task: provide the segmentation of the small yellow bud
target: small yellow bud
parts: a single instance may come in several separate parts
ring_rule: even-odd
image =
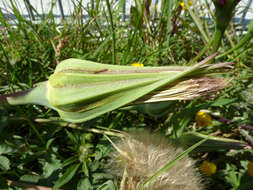
[[[210,115],[205,112],[201,111],[200,111],[196,113],[195,119],[196,121],[199,126],[210,126],[212,123],[212,119]]]
[[[248,165],[248,172],[251,177],[253,177],[253,162],[249,162]]]
[[[145,66],[141,63],[135,62],[136,63],[132,63],[131,66],[138,67],[143,67]]]
[[[216,173],[216,165],[214,163],[206,161],[203,161],[200,165],[200,170],[207,175],[210,176]]]

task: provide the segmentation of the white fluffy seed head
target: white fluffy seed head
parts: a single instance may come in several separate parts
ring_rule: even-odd
[[[127,181],[125,186],[125,190],[134,190],[139,188],[143,183],[146,180],[150,177],[156,172],[172,160],[183,151],[179,148],[175,148],[165,137],[157,134],[152,134],[148,132],[144,131],[145,132],[139,132],[133,133],[129,135],[114,144],[121,150],[120,153],[117,151],[113,152],[111,157],[110,164],[110,170],[114,175],[119,176],[123,175],[125,169],[127,173]],[[194,161],[186,155],[184,158],[177,162],[170,168],[149,185],[145,190],[202,190],[203,186],[201,183],[201,179],[200,175],[194,166]]]

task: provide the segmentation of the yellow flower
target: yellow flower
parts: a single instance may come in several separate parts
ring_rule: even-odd
[[[214,163],[206,161],[203,161],[200,165],[200,170],[207,175],[210,176],[216,173],[216,165]]]
[[[187,7],[186,7],[184,2],[181,2],[180,5],[181,6],[183,10],[187,10]],[[190,6],[192,6],[192,2],[189,0],[187,2],[187,4]]]
[[[196,113],[195,119],[196,121],[199,126],[210,126],[212,123],[212,119],[210,115],[205,112],[201,111],[200,111]]]
[[[136,63],[132,63],[131,66],[138,67],[143,67],[145,66],[141,63],[135,62]]]
[[[253,162],[249,162],[248,165],[248,172],[251,177],[253,177]]]
[[[186,7],[184,2],[181,2],[180,5],[181,6],[183,10],[187,10],[187,7]]]

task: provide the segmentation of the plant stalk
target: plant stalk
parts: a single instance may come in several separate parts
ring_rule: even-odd
[[[203,40],[204,43],[208,43],[210,41],[202,26],[201,22],[199,18],[191,9],[188,4],[189,3],[185,1],[185,7],[186,5],[188,12],[189,10],[189,13],[193,20],[200,32],[202,36]]]
[[[114,26],[113,22],[113,18],[110,5],[109,0],[106,0],[106,4],[108,9],[109,16],[111,29],[112,37],[112,64],[115,64],[116,62],[116,55],[115,48],[116,40]]]
[[[218,52],[217,51],[218,49],[221,43],[221,42],[225,29],[217,28],[217,26],[215,32],[214,36],[213,47],[212,53]]]

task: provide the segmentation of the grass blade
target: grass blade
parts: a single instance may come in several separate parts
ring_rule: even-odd
[[[110,0],[106,0],[106,3],[109,15],[111,29],[112,39],[112,64],[115,64],[116,62],[116,47],[115,49],[116,44],[116,40],[114,28],[113,18],[111,8],[109,1]]]
[[[53,188],[53,190],[55,190],[61,187],[70,181],[74,176],[80,165],[80,163],[76,164],[75,164],[68,168],[64,174],[57,180]]]

